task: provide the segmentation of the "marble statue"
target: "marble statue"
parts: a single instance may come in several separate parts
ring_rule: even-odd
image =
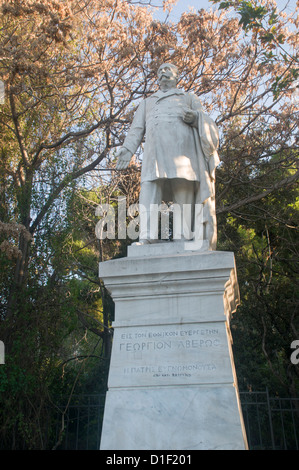
[[[219,143],[218,130],[214,122],[203,110],[200,100],[196,95],[177,88],[179,73],[178,69],[174,64],[165,63],[158,68],[158,78],[159,90],[142,101],[137,110],[128,133],[117,155],[116,169],[123,170],[127,168],[132,157],[145,137],[144,149],[141,174],[140,203],[140,211],[146,211],[140,219],[142,220],[139,237],[139,244],[153,243],[157,241],[150,231],[150,217],[152,205],[159,205],[163,202],[172,202],[182,208],[181,213],[180,233],[175,233],[173,238],[191,240],[194,236],[194,229],[196,213],[195,208],[198,204],[202,208],[201,217],[203,239],[208,240],[209,248],[215,251],[217,238],[215,203],[215,168],[220,163],[217,151]],[[187,206],[191,207],[193,216],[187,217],[183,208]]]

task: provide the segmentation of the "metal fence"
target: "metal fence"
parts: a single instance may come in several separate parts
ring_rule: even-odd
[[[247,436],[249,448],[251,450],[299,450],[299,398],[287,398],[271,397],[267,390],[263,392],[240,392],[240,397]]]
[[[268,390],[261,392],[240,392],[240,397],[249,448],[251,450],[299,450],[299,399],[293,398],[281,398],[269,396]],[[90,450],[99,449],[105,400],[105,394],[98,395],[79,395],[73,396],[69,403],[62,401],[57,414],[55,434],[55,448],[66,450]]]
[[[105,394],[98,394],[96,395],[74,395],[69,402],[62,400],[60,405],[57,406],[58,409],[56,417],[55,441],[54,448],[65,450],[94,450],[99,449],[101,434],[104,409],[105,399]]]

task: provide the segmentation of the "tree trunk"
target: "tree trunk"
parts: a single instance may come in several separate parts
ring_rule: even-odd
[[[28,276],[28,269],[30,256],[31,240],[26,233],[20,233],[18,246],[21,253],[16,263],[13,279],[8,299],[6,319],[11,319],[19,310],[22,300],[22,292],[25,287]],[[31,233],[30,226],[31,219],[30,217],[32,192],[32,173],[28,172],[26,176],[26,180],[19,189],[18,200],[20,219],[20,223],[25,226],[27,231]]]

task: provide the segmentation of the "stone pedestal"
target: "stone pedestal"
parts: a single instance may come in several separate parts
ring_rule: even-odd
[[[178,243],[129,247],[128,257],[101,263],[99,273],[115,302],[114,335],[102,434],[101,450],[183,450],[220,449],[247,449],[232,352],[229,321],[238,304],[239,294],[233,252],[192,251],[192,246]]]

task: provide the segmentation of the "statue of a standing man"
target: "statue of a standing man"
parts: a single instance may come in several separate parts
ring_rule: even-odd
[[[136,112],[130,129],[121,148],[118,153],[117,169],[126,169],[133,155],[141,143],[146,133],[141,175],[140,206],[147,213],[140,218],[143,222],[140,227],[139,244],[154,243],[150,231],[150,209],[152,204],[159,205],[163,202],[171,201],[180,206],[182,215],[181,234],[174,234],[174,239],[182,238],[189,240],[193,238],[194,217],[185,217],[183,206],[188,205],[194,209],[196,204],[203,204],[203,239],[208,240],[210,249],[216,250],[217,233],[215,209],[215,169],[219,162],[217,150],[219,142],[218,131],[214,121],[203,112],[199,98],[192,93],[187,93],[177,88],[178,76],[178,68],[172,64],[164,63],[158,70],[158,76],[159,90],[141,102]]]

